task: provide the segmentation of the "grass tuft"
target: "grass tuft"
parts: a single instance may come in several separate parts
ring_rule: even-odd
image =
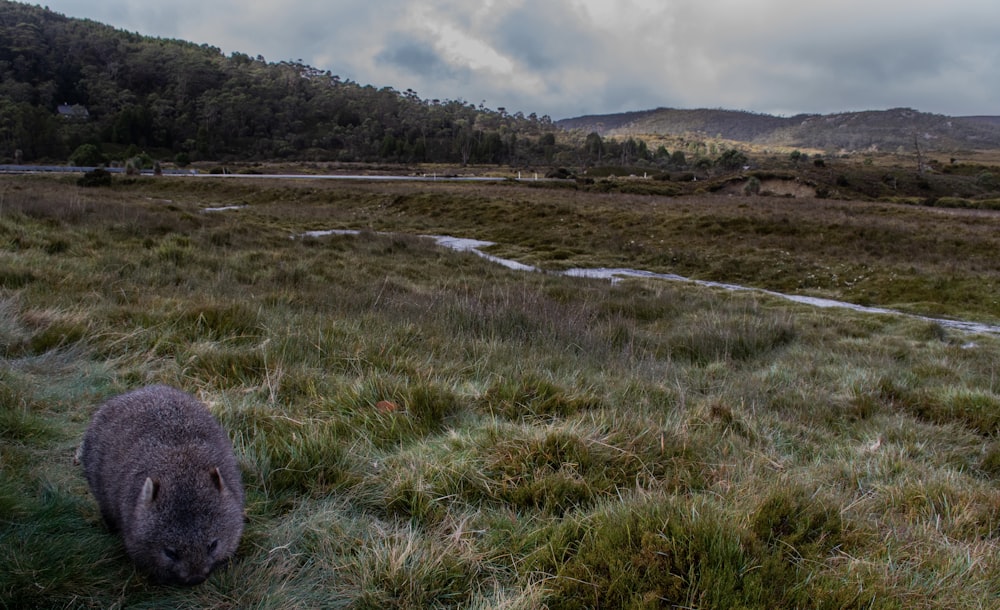
[[[616,506],[607,506],[588,519],[568,519],[548,533],[548,540],[532,559],[534,566],[554,575],[547,584],[553,591],[547,601],[550,608],[683,606],[688,607],[734,607],[747,604],[744,590],[747,577],[753,578],[751,559],[745,552],[738,532],[711,506],[699,505],[696,511],[689,511],[669,499],[635,500]]]
[[[744,311],[714,311],[700,312],[681,320],[667,341],[669,353],[697,364],[706,364],[716,361],[745,361],[764,356],[779,348],[792,342],[796,336],[794,324],[787,316],[766,312],[756,306]]]
[[[839,511],[827,501],[817,497],[801,486],[791,485],[775,490],[761,503],[750,517],[750,531],[759,540],[781,553],[791,554],[793,558],[811,557],[817,555],[822,556],[841,544],[843,525]]]
[[[599,408],[600,402],[598,398],[587,394],[576,394],[556,385],[553,381],[528,374],[514,379],[502,378],[497,380],[486,390],[481,399],[481,407],[484,411],[513,420],[539,418],[546,419],[567,417],[588,409]]]
[[[894,408],[901,409],[926,421],[941,424],[954,423],[963,425],[985,436],[993,436],[1000,432],[1000,397],[991,391],[945,386],[934,391],[912,386],[909,382],[902,383],[892,379],[884,378],[879,381],[878,396],[887,404]]]
[[[234,431],[234,443],[244,460],[244,468],[250,476],[249,481],[267,497],[280,500],[298,494],[309,495],[323,493],[349,485],[353,480],[354,466],[346,448],[340,440],[344,426],[335,418],[296,418],[266,407],[241,407],[231,407],[219,415],[220,420],[227,429]]]
[[[411,527],[407,526],[385,532],[370,541],[361,549],[351,576],[358,578],[359,595],[352,602],[353,607],[376,610],[388,607],[408,608],[452,606],[459,607],[468,603],[474,590],[474,579],[477,574],[475,555],[458,535],[449,540],[434,536],[426,536]]]

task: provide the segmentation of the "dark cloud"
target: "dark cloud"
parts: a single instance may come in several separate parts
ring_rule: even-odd
[[[437,80],[454,80],[458,78],[460,71],[451,66],[434,47],[431,43],[416,38],[408,34],[402,34],[396,33],[389,36],[389,40],[385,48],[376,55],[375,59],[378,64],[388,65],[418,76],[428,77]]]
[[[600,40],[593,28],[582,22],[578,13],[559,3],[550,3],[542,5],[521,5],[497,16],[494,27],[484,33],[500,52],[515,60],[525,68],[545,72],[569,68],[578,65],[585,65],[599,48]]]

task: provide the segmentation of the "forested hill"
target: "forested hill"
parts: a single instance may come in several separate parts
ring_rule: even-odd
[[[915,136],[927,149],[948,150],[1000,148],[1000,117],[951,117],[921,112],[906,108],[821,115],[815,114],[783,117],[740,111],[709,109],[685,110],[661,108],[653,110],[607,115],[586,116],[558,121],[560,128],[594,131],[602,135],[623,137],[649,135],[696,136],[745,142],[759,145],[854,151],[872,149],[891,151],[899,147],[912,148]]]
[[[416,92],[362,85],[296,62],[271,62],[236,52],[227,57],[218,48],[181,41],[146,37],[88,20],[70,18],[37,6],[0,0],[0,161],[66,160],[83,144],[109,155],[137,149],[164,159],[296,159],[362,161],[517,163],[552,157],[557,130],[548,118],[477,107],[459,100],[422,100]]]

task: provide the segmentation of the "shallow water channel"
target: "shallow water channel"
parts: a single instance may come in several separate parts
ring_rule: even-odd
[[[934,323],[943,327],[969,333],[1000,334],[1000,326],[980,323],[923,316],[885,308],[864,306],[830,299],[788,294],[763,289],[710,281],[691,279],[679,275],[624,268],[574,268],[555,273],[566,276],[609,280],[615,282],[624,277],[635,277],[684,282],[689,282],[696,285],[733,291],[745,291],[768,295],[794,302],[821,308],[841,308],[863,313],[901,316]],[[461,252],[469,252],[513,270],[541,272],[539,268],[486,253],[482,249],[496,244],[493,242],[449,236],[423,235],[419,237],[435,240],[437,245]],[[332,235],[360,235],[360,230],[325,230],[304,232],[300,237],[320,237]]]

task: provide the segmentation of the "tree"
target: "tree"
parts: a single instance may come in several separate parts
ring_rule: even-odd
[[[394,157],[396,152],[396,140],[391,133],[386,133],[381,144],[379,155],[382,159],[389,159]]]
[[[914,147],[916,152],[917,168],[917,175],[923,178],[924,172],[924,165],[922,153],[916,131],[913,135]]]
[[[99,147],[90,143],[79,145],[69,157],[70,164],[80,167],[97,167],[103,165],[106,161],[104,156]]]
[[[712,160],[706,157],[700,157],[694,164],[694,168],[701,171],[705,172],[706,176],[711,176],[711,169],[713,164]]]
[[[461,162],[463,166],[467,166],[475,148],[477,138],[472,126],[470,126],[467,120],[461,119],[458,123],[458,127],[456,135],[456,145],[461,158]]]
[[[715,165],[727,170],[735,170],[744,167],[748,161],[748,157],[741,151],[734,149],[729,149],[721,154],[715,161]]]
[[[651,157],[648,147],[647,143],[643,140],[638,140],[637,145],[637,153],[639,158],[643,160],[649,160]]]
[[[596,132],[592,132],[587,135],[585,142],[585,150],[588,156],[593,160],[600,161],[604,152],[604,143],[600,135]]]

